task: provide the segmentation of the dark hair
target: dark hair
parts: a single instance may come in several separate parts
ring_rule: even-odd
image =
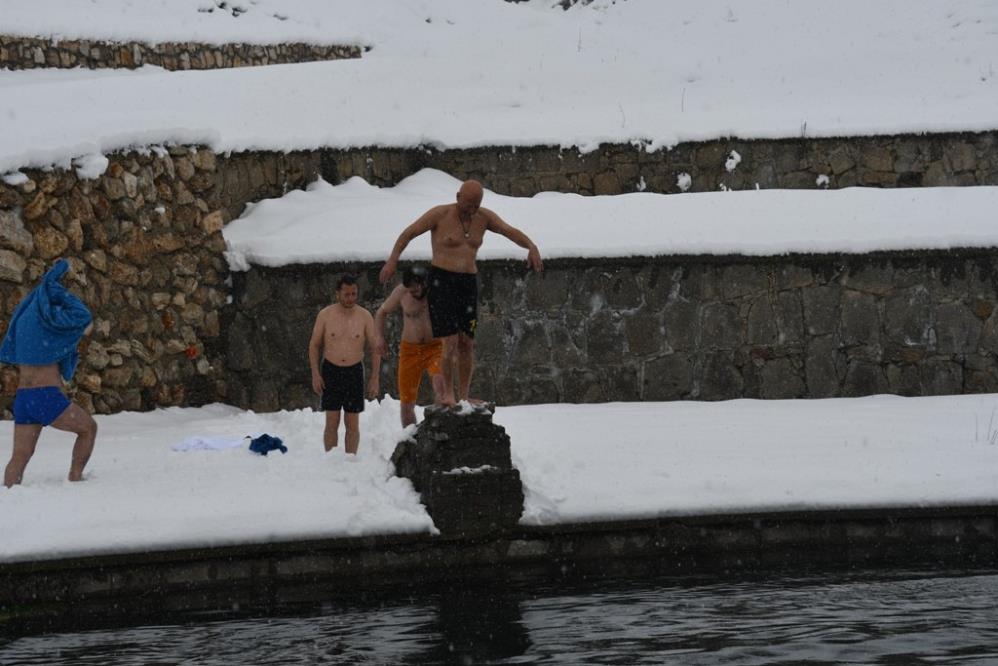
[[[420,266],[414,266],[404,270],[402,276],[402,283],[404,287],[409,287],[416,283],[426,286],[426,270]]]
[[[344,273],[339,279],[336,287],[336,291],[338,291],[345,285],[357,285],[357,278],[354,274],[348,273]]]

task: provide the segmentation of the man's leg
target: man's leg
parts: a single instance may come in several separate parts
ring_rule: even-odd
[[[24,471],[34,453],[39,436],[43,426],[39,424],[15,424],[14,428],[12,456],[5,469],[4,484],[8,488],[21,483]]]
[[[474,339],[461,332],[458,336],[458,353],[459,387],[458,400],[469,400],[470,392],[470,387],[474,366]]]
[[[447,405],[452,405],[456,404],[454,391],[455,367],[458,361],[458,346],[459,334],[456,334],[442,338],[442,346],[441,365],[443,384],[439,397],[438,404]]]
[[[340,420],[340,409],[335,410],[329,410],[325,411],[325,427],[323,435],[323,440],[326,452],[328,452],[337,447],[338,443],[338,431]]]
[[[345,412],[345,450],[347,454],[356,454],[359,446],[359,413],[349,412]]]
[[[416,423],[415,408],[415,402],[400,402],[401,422],[403,427]]]
[[[73,448],[71,465],[68,477],[68,481],[81,481],[83,470],[91,455],[94,445],[97,432],[97,423],[84,409],[75,403],[71,403],[50,425],[59,430],[76,433],[77,437]]]

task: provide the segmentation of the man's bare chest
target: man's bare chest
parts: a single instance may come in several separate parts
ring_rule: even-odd
[[[485,217],[480,213],[475,214],[470,220],[462,220],[455,210],[443,216],[433,233],[433,240],[437,244],[452,248],[458,248],[465,247],[476,250],[482,245],[487,223]]]
[[[364,322],[359,318],[331,317],[326,327],[326,337],[331,342],[342,342],[361,339],[364,333]]]

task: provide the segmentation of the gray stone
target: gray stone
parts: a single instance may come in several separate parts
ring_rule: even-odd
[[[885,299],[884,316],[884,327],[887,341],[895,344],[928,346],[935,345],[935,336],[932,325],[932,305],[928,292],[924,288],[916,287],[890,296]]]
[[[779,329],[778,340],[780,344],[800,342],[804,340],[805,334],[804,328],[803,309],[799,293],[795,291],[785,291],[779,293],[777,297],[777,320]]]
[[[704,400],[723,400],[741,397],[744,381],[733,361],[732,353],[718,352],[706,356],[704,360],[701,385],[699,397]]]
[[[778,336],[777,325],[770,299],[768,295],[764,295],[755,299],[750,306],[747,323],[747,344],[754,344],[770,345],[778,343]]]
[[[24,273],[27,267],[27,262],[16,252],[9,250],[0,250],[0,280],[8,282],[12,282],[20,284],[24,281]]]
[[[623,337],[621,316],[617,313],[605,310],[601,310],[591,317],[587,335],[588,348],[587,355],[590,362],[596,365],[613,364],[619,363],[623,358]]]
[[[875,345],[880,343],[880,324],[877,300],[870,294],[847,290],[843,294],[841,306],[841,334],[842,342],[847,345]]]
[[[757,266],[745,265],[736,265],[723,269],[721,283],[723,287],[723,299],[730,300],[746,297],[755,297],[767,292],[770,286],[770,282],[767,273]]]
[[[759,373],[761,378],[760,397],[764,399],[789,399],[806,397],[807,388],[803,379],[803,369],[799,370],[789,358],[777,358],[765,363]]]
[[[921,381],[921,395],[943,395],[958,394],[962,392],[963,384],[963,367],[958,363],[947,361],[933,361],[929,360],[920,367]]]
[[[802,295],[804,310],[804,316],[808,334],[814,336],[818,336],[830,334],[837,332],[839,323],[839,303],[841,291],[838,287],[822,286],[803,290]]]
[[[913,365],[896,365],[892,364],[887,366],[886,373],[890,392],[896,394],[904,396],[916,396],[921,394],[919,373],[917,367]]]
[[[837,366],[838,351],[832,336],[824,336],[811,339],[807,347],[807,352],[805,358],[805,377],[809,396],[813,398],[825,398],[838,396],[840,392],[839,370]]]
[[[889,388],[885,373],[879,366],[868,362],[855,360],[848,362],[841,395],[845,397],[854,397],[887,393]]]
[[[644,382],[642,398],[647,401],[677,400],[688,395],[692,392],[693,372],[693,359],[687,354],[678,352],[645,362],[644,367]]]
[[[952,303],[937,305],[934,312],[936,350],[941,354],[971,354],[977,351],[981,336],[982,328],[982,323],[967,306],[962,303]]]
[[[589,403],[602,402],[608,399],[600,383],[599,378],[594,370],[584,367],[570,368],[561,372],[563,400],[569,403]]]
[[[842,284],[850,289],[877,295],[885,295],[893,289],[893,271],[889,265],[875,266],[871,264],[850,269],[842,279]]]
[[[693,301],[675,300],[666,304],[662,310],[666,342],[672,350],[691,350],[697,347],[700,330],[698,306]]]
[[[25,227],[17,210],[0,210],[0,248],[10,249],[24,257],[30,256],[34,248],[34,243],[32,235]]]
[[[657,316],[642,313],[638,313],[624,318],[625,329],[629,353],[633,355],[646,356],[660,351],[663,337],[662,332],[662,327]]]
[[[514,330],[519,329],[512,342],[512,347],[510,358],[514,366],[522,368],[528,368],[540,365],[548,365],[551,361],[551,347],[543,322],[524,322],[520,324],[514,324]]]
[[[733,349],[741,345],[741,325],[736,308],[720,303],[710,303],[703,306],[702,313],[702,347],[706,350],[718,350]]]

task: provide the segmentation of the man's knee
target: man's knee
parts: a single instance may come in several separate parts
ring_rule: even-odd
[[[97,434],[98,429],[98,425],[95,419],[91,416],[87,414],[88,418],[87,421],[84,425],[84,434],[95,439]]]

